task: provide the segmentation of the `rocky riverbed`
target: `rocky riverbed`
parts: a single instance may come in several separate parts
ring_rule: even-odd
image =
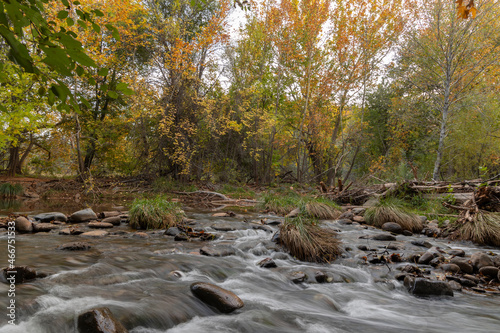
[[[16,265],[26,267],[26,273],[16,286],[17,326],[8,326],[6,316],[0,317],[0,332],[70,332],[95,324],[95,318],[103,318],[116,326],[115,332],[347,332],[444,332],[495,332],[500,324],[499,249],[429,237],[436,226],[428,221],[422,234],[412,234],[386,226],[383,230],[363,225],[362,210],[347,210],[339,220],[322,222],[322,227],[336,229],[346,251],[335,262],[328,264],[313,264],[296,260],[276,243],[278,226],[283,219],[272,214],[249,213],[244,215],[187,210],[188,218],[183,227],[151,231],[137,231],[129,229],[127,212],[121,209],[94,212],[88,209],[69,214],[55,213],[41,215],[33,213],[16,219]],[[6,309],[8,284],[0,284],[0,306]],[[7,231],[0,231],[0,247],[7,248]]]

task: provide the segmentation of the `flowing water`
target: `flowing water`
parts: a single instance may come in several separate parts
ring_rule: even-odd
[[[106,306],[132,333],[187,332],[405,332],[498,332],[500,328],[500,296],[456,292],[454,297],[420,298],[410,295],[400,283],[390,277],[396,267],[362,265],[357,258],[363,254],[357,250],[345,253],[345,258],[328,265],[307,263],[295,260],[283,252],[277,252],[269,231],[244,229],[225,232],[213,244],[230,244],[236,248],[236,254],[228,257],[209,257],[199,255],[198,251],[204,242],[176,242],[170,237],[154,234],[147,239],[118,235],[97,239],[83,239],[93,245],[89,251],[67,252],[54,249],[62,243],[82,240],[82,237],[40,233],[16,236],[17,253],[16,264],[34,266],[38,270],[50,273],[49,277],[16,286],[17,326],[8,325],[5,315],[0,316],[0,333],[12,333],[77,332],[76,319],[80,313],[92,308]],[[246,306],[230,314],[221,315],[194,297],[189,288],[192,282],[210,282],[232,291],[242,299]],[[353,225],[340,225],[336,222],[328,222],[330,226],[339,229],[344,245],[352,247],[367,241],[358,239],[359,235],[378,232]],[[309,279],[309,283],[295,284],[288,279],[291,273],[301,270],[311,277],[318,269],[333,278],[332,283],[318,284]],[[188,215],[210,231],[210,224],[237,220],[216,218],[207,213],[191,211]],[[471,244],[445,242],[424,238],[432,243],[444,247],[462,248],[469,253],[480,250]],[[261,268],[255,264],[267,257],[274,257],[279,268],[267,269]],[[9,301],[6,284],[0,284],[0,308],[6,309]],[[4,233],[0,238],[1,253],[5,253],[7,239]],[[404,244],[416,237],[397,236],[399,243]],[[267,217],[249,213],[248,219],[259,219]],[[1,264],[6,267],[6,255]],[[120,229],[130,231],[123,224]]]

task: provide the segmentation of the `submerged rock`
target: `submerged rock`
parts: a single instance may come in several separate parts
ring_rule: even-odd
[[[86,209],[75,212],[70,216],[69,221],[74,223],[78,223],[85,222],[98,219],[96,214],[90,207]]]
[[[412,294],[419,296],[453,296],[453,291],[451,287],[447,282],[441,281],[434,281],[423,278],[415,278],[408,276],[404,280],[404,284],[408,291]]]
[[[256,264],[262,268],[273,268],[277,267],[277,266],[273,259],[269,258],[266,258],[262,260]]]
[[[374,240],[383,241],[395,241],[397,240],[396,237],[393,236],[389,234],[377,234],[370,237],[370,238]]]
[[[19,216],[15,221],[15,230],[21,233],[29,233],[33,231],[33,226],[31,222],[26,218],[22,216]]]
[[[403,229],[398,223],[392,222],[387,222],[383,224],[381,228],[386,231],[391,232],[398,234],[402,234],[403,233]]]
[[[169,227],[164,233],[164,235],[171,236],[176,236],[182,232],[178,227]]]
[[[38,214],[33,217],[36,221],[45,222],[58,221],[63,222],[67,222],[68,220],[67,216],[65,214],[58,212],[50,212],[48,213],[44,213]]]
[[[89,228],[98,229],[100,229],[113,228],[113,224],[109,223],[101,222],[90,222],[88,225]]]
[[[80,236],[87,237],[103,237],[109,234],[107,231],[103,230],[95,230],[93,231],[85,232]]]
[[[37,278],[47,276],[44,274],[38,274],[34,268],[29,266],[15,266],[11,268],[7,267],[2,269],[2,282],[10,284],[13,280],[15,284],[19,284],[23,283],[28,282]]]
[[[291,281],[296,284],[304,282],[307,280],[307,276],[304,272],[300,271],[296,271],[298,272],[293,272],[290,276]]]
[[[49,232],[52,230],[59,229],[59,227],[60,226],[49,223],[36,223],[35,225],[34,223],[33,230],[35,232]]]
[[[128,331],[113,315],[109,309],[105,307],[100,308],[96,308],[83,313],[78,317],[78,329],[80,333],[127,333]]]
[[[243,301],[236,295],[230,291],[209,283],[201,282],[196,282],[198,283],[193,283],[190,287],[192,294],[206,304],[216,308],[218,310],[223,313],[230,313],[244,306]]]
[[[204,246],[204,247],[200,249],[200,253],[204,255],[210,256],[221,257],[225,256],[234,255],[236,250],[232,247],[228,245],[216,245],[214,246]]]
[[[91,247],[91,245],[87,243],[83,242],[72,242],[70,243],[65,243],[55,249],[59,250],[76,251],[82,251],[89,250]]]

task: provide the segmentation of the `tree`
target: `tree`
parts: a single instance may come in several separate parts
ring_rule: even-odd
[[[499,61],[499,38],[498,19],[500,14],[498,1],[485,1],[478,7],[479,13],[474,19],[463,20],[456,15],[454,5],[446,0],[435,0],[425,10],[421,19],[423,23],[411,32],[407,37],[407,43],[400,53],[401,70],[400,75],[407,78],[413,88],[429,97],[428,103],[440,113],[439,128],[439,139],[433,173],[433,179],[438,180],[440,176],[440,170],[445,149],[445,140],[449,133],[449,124],[453,117],[458,104],[477,82],[482,74]]]

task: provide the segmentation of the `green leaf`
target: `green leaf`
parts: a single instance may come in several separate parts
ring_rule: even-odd
[[[46,89],[44,87],[40,87],[38,90],[38,95],[40,96],[44,96],[46,93]]]
[[[119,96],[116,92],[109,90],[107,93],[109,97],[113,99],[117,99]]]
[[[68,34],[61,34],[59,37],[59,41],[68,49],[82,49],[82,44],[77,40]]]
[[[92,27],[93,29],[96,33],[100,33],[101,31],[101,30],[100,26],[95,23],[92,23]]]
[[[69,6],[69,4],[68,0],[61,0],[62,4],[67,7]]]
[[[77,20],[78,25],[82,27],[83,29],[87,29],[88,27],[86,23],[82,20]]]
[[[65,10],[62,10],[58,12],[57,17],[60,19],[64,19],[68,17],[69,13]]]
[[[97,9],[94,9],[93,11],[95,15],[99,17],[103,17],[104,15],[105,14],[101,11]]]
[[[101,68],[98,72],[97,74],[100,76],[107,76],[109,72],[109,69],[107,68]]]
[[[73,26],[74,24],[74,20],[72,18],[68,17],[67,19],[66,17],[66,24],[69,26]]]
[[[73,61],[75,61],[81,65],[86,66],[92,67],[96,67],[96,64],[93,59],[92,59],[86,54],[83,51],[79,50],[67,50],[68,55],[70,56]]]
[[[77,75],[81,77],[81,75],[82,77],[84,73],[84,69],[80,66],[77,66],[76,69],[76,71]]]
[[[114,26],[110,24],[106,24],[105,26],[108,30],[112,32],[112,36],[117,40],[120,40],[120,35],[118,31]]]

